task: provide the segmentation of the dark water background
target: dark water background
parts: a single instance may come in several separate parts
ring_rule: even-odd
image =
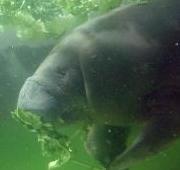
[[[38,144],[36,135],[31,133],[11,118],[10,112],[15,109],[19,90],[23,83],[26,78],[31,75],[44,58],[48,53],[52,47],[56,42],[51,40],[47,42],[31,42],[25,43],[19,42],[14,35],[12,31],[0,35],[1,48],[0,46],[0,170],[47,170],[47,166],[48,160],[42,156],[39,144]],[[137,164],[137,165],[129,169],[132,170],[180,170],[180,140],[178,140],[173,143],[166,149],[157,155]],[[86,166],[71,162],[59,169],[64,170],[96,170],[92,168],[96,165],[93,160],[87,156],[82,148],[82,143],[77,143],[76,146],[80,154],[77,156],[77,160],[81,160],[86,163],[92,164],[92,167],[86,167]]]

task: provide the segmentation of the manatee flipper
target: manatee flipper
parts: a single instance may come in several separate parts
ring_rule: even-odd
[[[110,163],[110,162],[114,160],[115,157],[123,152],[126,148],[126,143],[129,132],[129,127],[119,127],[107,125],[95,124],[90,128],[87,138],[86,147],[89,153],[94,157],[105,167],[107,167]]]
[[[179,101],[179,91],[175,88],[162,88],[158,90],[151,93],[146,96],[144,101],[143,106],[145,106],[144,114],[143,115],[144,119],[149,118],[147,122],[142,131],[133,143],[123,153],[116,157],[114,161],[110,165],[107,169],[110,170],[124,170],[128,167],[137,162],[143,160],[149,156],[153,155],[158,152],[164,147],[178,136],[180,131],[179,126],[179,114],[177,114],[179,111],[178,105]]]

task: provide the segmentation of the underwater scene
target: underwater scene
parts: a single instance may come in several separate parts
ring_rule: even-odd
[[[0,170],[180,170],[180,57],[180,0],[17,0],[0,0],[0,111]]]

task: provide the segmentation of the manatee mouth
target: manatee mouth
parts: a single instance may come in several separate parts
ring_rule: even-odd
[[[59,107],[59,103],[58,103],[56,98],[53,95],[53,88],[47,85],[47,83],[43,83],[39,81],[35,80],[37,79],[33,77],[31,77],[27,79],[22,88],[19,94],[17,107],[25,111],[29,111],[37,114],[44,118],[44,119],[48,121],[52,119],[53,120],[56,118]]]
[[[38,142],[41,144],[42,154],[47,157],[51,160],[54,160],[49,162],[49,169],[53,169],[61,166],[65,163],[70,159],[71,155],[70,141],[68,136],[64,134],[57,131],[56,125],[57,123],[59,128],[64,127],[64,122],[58,115],[59,104],[53,94],[54,90],[54,87],[49,86],[49,83],[40,81],[35,77],[31,77],[27,79],[22,88],[19,95],[17,107],[18,109],[12,114],[14,118],[20,122],[26,127],[33,132],[36,132],[38,136]]]

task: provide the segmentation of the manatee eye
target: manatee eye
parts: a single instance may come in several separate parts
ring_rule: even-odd
[[[64,69],[59,69],[57,73],[59,73],[56,75],[61,76],[65,76],[66,74],[66,70]]]

